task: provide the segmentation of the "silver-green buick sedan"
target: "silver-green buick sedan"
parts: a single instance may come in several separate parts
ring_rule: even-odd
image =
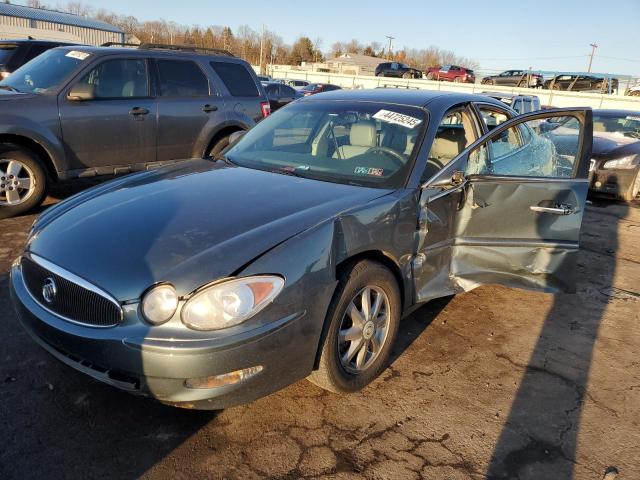
[[[518,116],[501,102],[482,96],[382,89],[370,91],[339,91],[307,97],[279,110],[233,143],[222,155],[131,175],[85,191],[45,211],[34,224],[23,254],[14,262],[11,273],[12,294],[21,323],[37,343],[62,362],[94,378],[130,392],[153,397],[164,403],[190,408],[217,409],[251,401],[305,378],[334,393],[361,390],[387,366],[402,317],[433,298],[460,293],[488,283],[553,292],[573,290],[578,241],[587,190],[592,130],[591,110],[582,108],[551,110]],[[551,125],[562,119],[562,143],[555,144]]]

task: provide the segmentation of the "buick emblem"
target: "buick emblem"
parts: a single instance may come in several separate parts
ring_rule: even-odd
[[[55,282],[53,278],[49,277],[44,280],[42,290],[42,295],[45,301],[49,304],[53,303],[57,294],[57,287]]]

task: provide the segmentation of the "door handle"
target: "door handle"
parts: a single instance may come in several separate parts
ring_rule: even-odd
[[[139,107],[133,107],[129,112],[129,114],[134,116],[145,115],[149,114],[149,110],[145,108]]]
[[[570,215],[576,213],[575,209],[572,205],[566,204],[559,204],[554,207],[530,206],[530,210],[540,213],[549,213],[557,215]]]
[[[218,107],[214,105],[207,104],[202,107],[202,109],[203,111],[208,113],[210,112],[214,112],[218,110]]]

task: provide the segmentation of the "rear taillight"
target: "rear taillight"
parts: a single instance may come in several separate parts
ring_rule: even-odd
[[[271,111],[271,108],[269,102],[261,102],[260,105],[262,116],[264,118],[265,118],[270,115]]]

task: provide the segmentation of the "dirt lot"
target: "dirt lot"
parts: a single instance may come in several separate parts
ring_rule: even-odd
[[[8,297],[7,270],[18,253],[34,217],[0,220],[0,479],[44,478],[275,478],[464,479],[468,478],[585,479],[639,479],[640,470],[640,203],[631,206],[595,201],[586,211],[578,295],[549,295],[491,287],[426,305],[403,323],[394,363],[376,383],[357,395],[339,396],[327,393],[304,381],[252,404],[216,413],[178,410],[120,392],[60,365],[31,341],[17,323]]]

